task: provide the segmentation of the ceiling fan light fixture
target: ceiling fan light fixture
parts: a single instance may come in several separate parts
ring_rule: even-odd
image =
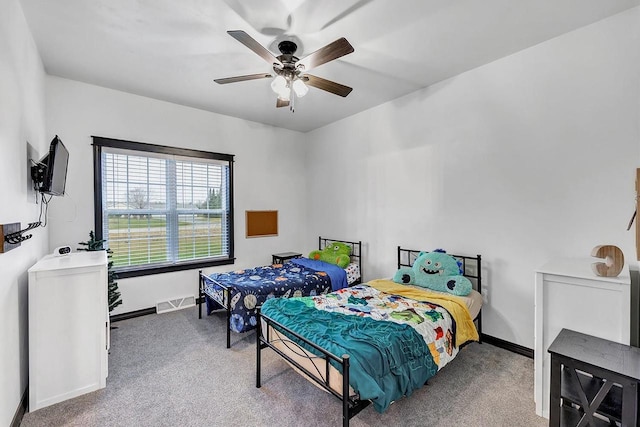
[[[297,79],[293,82],[292,87],[296,95],[296,96],[300,98],[304,96],[308,93],[309,89],[304,83],[301,79]]]
[[[275,93],[280,94],[284,92],[287,88],[287,81],[284,76],[280,75],[276,76],[278,77],[275,77],[271,84],[271,88]]]
[[[291,91],[291,84],[289,80],[281,75],[279,75],[272,81],[271,86],[272,90],[278,95],[278,98],[284,101],[290,101]]]

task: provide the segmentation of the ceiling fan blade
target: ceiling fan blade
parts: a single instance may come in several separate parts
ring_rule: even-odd
[[[281,61],[276,58],[269,50],[264,47],[244,31],[240,30],[231,30],[226,32],[227,33],[246,46],[268,62],[268,63],[273,64],[275,63],[281,66],[283,65]]]
[[[354,50],[353,46],[344,38],[341,38],[321,48],[296,62],[296,66],[303,65],[305,70],[309,70],[323,64],[336,59],[353,52]]]
[[[315,87],[340,96],[345,97],[352,91],[352,88],[332,81],[315,76],[307,74],[305,74],[302,79],[309,86]]]
[[[219,84],[224,84],[237,82],[258,79],[269,78],[274,77],[270,74],[264,73],[258,73],[260,74],[255,74],[239,76],[232,77],[226,78],[214,79],[215,82]]]
[[[283,100],[279,98],[277,98],[276,106],[277,108],[289,106],[290,102],[291,101],[285,100]]]

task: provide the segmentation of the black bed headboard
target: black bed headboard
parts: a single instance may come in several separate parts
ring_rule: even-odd
[[[351,247],[351,261],[358,264],[360,271],[360,277],[362,277],[361,247],[362,245],[361,241],[355,242],[338,239],[330,239],[319,236],[319,244],[318,249],[321,250],[333,242],[338,242],[346,244]]]

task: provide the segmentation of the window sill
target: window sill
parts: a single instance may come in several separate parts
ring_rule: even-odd
[[[214,266],[234,264],[236,258],[226,258],[228,259],[214,260],[207,260],[167,265],[155,266],[141,266],[133,268],[121,269],[123,270],[114,269],[114,273],[117,275],[118,279],[137,277],[158,274],[180,271],[186,270],[199,269]]]

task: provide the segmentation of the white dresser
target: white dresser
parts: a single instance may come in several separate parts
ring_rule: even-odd
[[[64,256],[46,256],[28,270],[29,330],[29,411],[34,411],[43,407],[105,387],[108,368],[107,363],[109,339],[109,323],[107,299],[107,255],[105,251],[71,253]]]
[[[575,331],[628,345],[630,340],[630,275],[629,268],[626,264],[618,277],[601,277],[592,272],[591,263],[603,261],[595,258],[566,258],[553,260],[539,268],[535,274],[535,371],[534,388],[535,392],[536,414],[548,418],[549,413],[550,354],[546,351],[563,327]]]

